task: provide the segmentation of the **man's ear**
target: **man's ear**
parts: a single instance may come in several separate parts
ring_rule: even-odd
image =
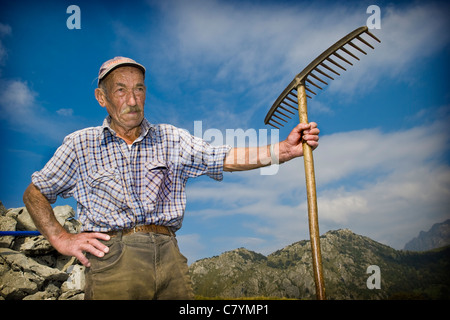
[[[106,103],[107,99],[104,91],[100,88],[96,88],[95,91],[95,95],[96,99],[100,105],[100,106],[105,107],[106,107]]]

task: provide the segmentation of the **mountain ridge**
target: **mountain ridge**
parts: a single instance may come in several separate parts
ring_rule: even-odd
[[[436,223],[427,231],[421,231],[418,236],[414,238],[405,244],[404,250],[417,251],[424,251],[445,246],[450,244],[450,219],[440,223]]]
[[[401,299],[405,298],[424,299],[450,299],[450,277],[447,272],[450,268],[450,246],[424,252],[416,252],[397,250],[364,236],[358,235],[346,228],[327,232],[321,236],[321,248],[326,290],[328,299]],[[227,251],[218,256],[202,259],[195,262],[189,268],[194,290],[197,296],[231,298],[260,297],[307,299],[315,299],[315,286],[313,277],[310,244],[307,239],[289,245],[266,256],[243,248]],[[368,270],[369,266],[378,266],[381,289],[369,289],[367,283],[371,274]]]

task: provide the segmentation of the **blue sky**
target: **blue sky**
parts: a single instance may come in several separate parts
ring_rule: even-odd
[[[107,112],[95,101],[96,76],[101,63],[115,56],[128,56],[147,66],[147,88],[146,117],[153,123],[169,123],[194,132],[194,121],[202,121],[202,130],[217,129],[225,134],[226,129],[270,129],[262,122],[269,108],[288,83],[313,59],[337,40],[355,28],[366,24],[368,6],[374,4],[381,8],[381,29],[372,32],[383,41],[309,103],[309,119],[318,123],[321,130],[321,143],[315,154],[320,229],[321,233],[345,227],[398,249],[420,232],[449,218],[450,182],[448,123],[450,113],[448,86],[450,37],[448,17],[449,5],[442,1],[364,1],[346,2],[324,1],[168,1],[109,1],[17,1],[2,5],[0,16],[0,96],[1,172],[0,199],[7,208],[23,206],[22,196],[33,172],[42,168],[68,133],[85,127],[100,125]],[[263,176],[259,170],[241,173],[225,173],[222,183],[203,177],[190,181],[187,188],[188,202],[183,227],[178,233],[180,247],[190,262],[240,247],[268,254],[289,244],[309,238],[302,158],[281,165],[277,175]],[[67,6],[77,4],[81,10],[81,30],[66,28]],[[283,140],[295,124],[293,120],[278,132]],[[61,199],[55,205],[75,205],[74,201]]]

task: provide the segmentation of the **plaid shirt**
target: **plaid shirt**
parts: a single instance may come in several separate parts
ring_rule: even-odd
[[[104,232],[147,224],[165,225],[177,231],[181,226],[186,204],[185,187],[188,178],[195,177],[205,174],[216,180],[223,180],[223,161],[230,148],[229,146],[212,146],[201,139],[190,135],[187,131],[176,128],[170,125],[152,125],[145,118],[141,125],[141,136],[129,147],[110,127],[109,115],[104,121],[102,126],[83,129],[67,136],[63,143],[42,170],[32,175],[32,182],[52,204],[59,195],[65,198],[72,196],[76,199],[78,218],[82,225],[82,231],[97,231]]]

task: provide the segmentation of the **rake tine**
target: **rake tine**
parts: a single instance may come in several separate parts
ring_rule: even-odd
[[[340,65],[335,61],[329,57],[325,59],[331,62],[337,66],[345,71],[346,71],[346,69]]]
[[[323,90],[322,88],[313,82],[309,79],[307,77],[306,81],[310,83],[320,89]]]
[[[297,94],[292,93],[295,91],[293,90],[289,93],[292,95],[297,99],[298,98]],[[305,95],[309,98],[312,99],[312,97],[308,95]],[[298,104],[298,101],[295,103]],[[306,86],[305,87],[306,89]],[[298,108],[297,109],[298,111]]]
[[[297,98],[297,94],[293,92],[295,91],[293,90],[288,93],[293,96],[293,98],[294,96],[296,100]],[[299,102],[297,101],[293,101],[297,104]]]
[[[283,106],[280,104],[279,107],[284,110],[287,111],[287,112],[293,114],[291,115],[295,115],[295,113],[287,109]]]
[[[340,49],[349,55],[357,60],[361,60],[359,58],[345,48],[343,47]]]
[[[366,41],[359,36],[356,37],[356,38],[363,43],[372,49],[374,49],[374,47]]]
[[[297,111],[298,111],[298,108],[293,106],[289,104],[283,100],[284,101],[280,101],[283,103]]]
[[[375,35],[368,31],[366,31],[367,34],[375,40],[380,43],[381,43],[381,40],[376,37]]]
[[[334,73],[339,76],[340,76],[340,74],[334,70],[324,63],[321,63],[321,67],[322,66],[328,70]]]
[[[290,116],[285,114],[278,109],[275,111],[277,112],[290,119],[292,118]],[[280,108],[282,107],[280,106],[279,106]],[[292,114],[294,114],[293,112]]]
[[[299,103],[288,96],[286,96],[286,100],[287,99],[295,104]],[[289,93],[294,96],[295,98],[296,96],[292,94],[292,92]]]
[[[316,95],[316,93],[312,91],[312,90],[307,87],[305,87],[305,89],[315,95]]]
[[[351,42],[347,43],[353,47],[358,50],[365,55],[367,55],[367,53],[357,46]]]
[[[288,121],[278,116],[277,116],[274,112],[273,117],[275,117],[281,120],[282,121],[286,122],[287,124]]]
[[[296,103],[296,101],[295,101],[289,97],[287,95],[286,99],[294,103]]]
[[[336,52],[333,53],[333,54],[345,62],[353,66],[353,64],[347,60],[346,59]]]
[[[321,70],[317,67],[314,69],[321,74],[327,77],[332,80],[334,80],[334,78],[333,78]]]
[[[269,122],[268,123],[269,125],[276,128],[276,129],[280,129],[280,128],[274,125]]]
[[[312,73],[309,74],[309,75],[321,82],[325,84],[326,85],[328,85],[328,83],[327,83]]]
[[[280,123],[272,118],[271,117],[271,121],[275,122],[276,123],[282,127],[284,126],[284,125]]]

